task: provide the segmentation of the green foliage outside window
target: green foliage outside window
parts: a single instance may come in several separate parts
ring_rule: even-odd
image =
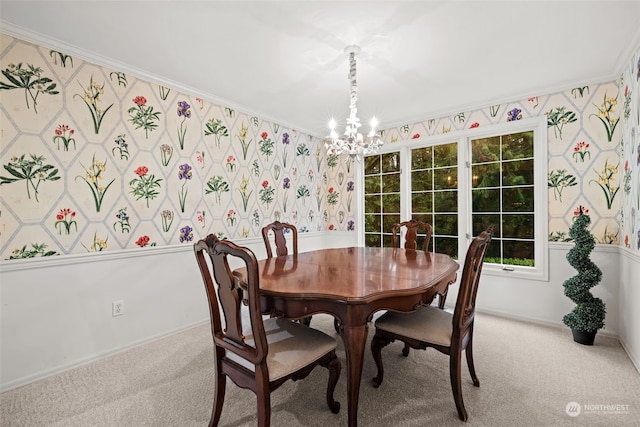
[[[411,210],[411,218],[429,223],[433,228],[433,234],[429,246],[429,250],[446,253],[457,259],[458,245],[458,143],[447,143],[441,145],[419,148],[411,150],[411,189],[412,193]]]
[[[364,167],[365,229],[365,246],[380,247],[392,247],[392,228],[394,224],[400,222],[400,165],[399,152],[391,153],[366,157]]]
[[[458,225],[461,218],[458,203],[458,142],[411,149],[410,171],[411,211],[410,218],[400,218],[401,195],[400,190],[400,152],[365,157],[364,176],[365,246],[392,246],[391,231],[394,223],[410,219],[420,220],[433,225],[433,235],[428,249],[458,257]],[[489,248],[485,261],[489,263],[535,267],[534,160],[534,131],[528,131],[471,140],[471,186],[472,234],[477,235],[490,226],[495,226],[494,242]]]
[[[484,262],[509,265],[534,266],[535,241],[534,186],[533,131],[471,140],[472,157],[471,162],[472,184],[472,219],[474,236],[493,224],[496,230],[493,241],[485,258]]]

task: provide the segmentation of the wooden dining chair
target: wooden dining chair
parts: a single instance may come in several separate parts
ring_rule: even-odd
[[[275,247],[276,256],[285,256],[289,254],[289,252],[285,235],[285,231],[292,233],[292,238],[293,254],[298,254],[298,234],[297,229],[294,225],[278,221],[274,221],[273,223],[267,225],[262,228],[262,235],[267,253],[267,258],[273,258],[273,253],[272,244],[268,234],[272,233]]]
[[[406,228],[404,248],[409,249],[417,250],[418,233],[421,231],[420,236],[425,238],[422,245],[422,250],[426,252],[428,249],[429,242],[432,234],[432,226],[427,223],[413,219],[412,220],[394,224],[392,229],[393,237],[393,244],[396,248],[400,247],[399,234],[403,227]]]
[[[381,353],[382,348],[397,339],[414,349],[426,349],[431,347],[449,356],[451,386],[459,418],[463,421],[467,420],[468,416],[464,406],[461,385],[461,354],[465,351],[468,368],[474,385],[479,388],[479,382],[474,367],[472,349],[476,297],[485,255],[494,230],[490,227],[473,240],[467,252],[462,274],[458,296],[453,314],[431,306],[423,306],[413,313],[407,314],[388,311],[377,319],[375,323],[376,330],[371,345],[371,351],[377,367],[377,375],[373,380],[374,387],[379,387],[382,383],[384,374]],[[404,356],[409,355],[403,350]]]
[[[270,233],[273,237],[273,245],[275,245],[275,257],[286,256],[289,254],[289,250],[287,246],[287,241],[285,233],[292,233],[292,238],[293,254],[298,254],[298,233],[295,225],[278,221],[275,221],[263,227],[261,231],[267,254],[267,258],[273,258],[273,251],[272,242],[270,238]],[[299,322],[307,326],[309,326],[311,322],[312,316],[308,316],[298,320]]]
[[[271,413],[270,394],[288,380],[304,379],[318,364],[330,370],[325,399],[332,413],[339,413],[340,405],[333,396],[340,374],[341,364],[336,355],[336,340],[322,332],[283,318],[263,318],[260,308],[259,274],[257,261],[252,251],[226,240],[219,240],[215,235],[211,234],[195,244],[194,249],[198,265],[205,285],[209,308],[215,356],[215,398],[209,426],[218,426],[225,397],[226,380],[227,376],[239,387],[249,389],[256,394],[258,426],[269,426]],[[229,264],[229,256],[233,262],[246,266],[247,274],[240,289],[240,278],[233,274]],[[241,312],[244,305],[248,306],[248,317]]]
[[[403,229],[406,229],[404,237],[405,237],[404,249],[410,249],[417,250],[419,237],[424,239],[422,245],[422,250],[428,254],[428,247],[432,235],[433,229],[431,225],[427,223],[413,219],[412,220],[394,224],[392,229],[393,237],[393,246],[396,248],[400,247],[400,235]],[[448,290],[447,286],[443,291],[438,293],[438,307],[444,309]]]

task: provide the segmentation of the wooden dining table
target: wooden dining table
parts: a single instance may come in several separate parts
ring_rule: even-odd
[[[260,275],[261,309],[264,314],[294,318],[304,318],[314,314],[326,313],[335,317],[344,346],[346,355],[348,414],[348,425],[353,427],[357,425],[358,402],[365,349],[368,335],[368,325],[374,313],[380,310],[392,310],[400,312],[410,312],[425,304],[430,304],[436,294],[446,292],[448,286],[456,280],[459,264],[444,254],[404,249],[361,247],[326,249],[260,260],[258,264]],[[242,278],[246,269],[239,269],[234,272]]]

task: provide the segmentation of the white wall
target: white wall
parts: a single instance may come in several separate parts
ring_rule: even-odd
[[[502,314],[524,319],[562,325],[562,317],[574,309],[575,304],[564,294],[563,281],[577,274],[576,270],[567,263],[566,254],[573,244],[561,243],[549,243],[549,281],[527,280],[515,280],[507,277],[491,275],[483,270],[480,287],[477,298],[477,310]],[[619,332],[619,264],[618,260],[619,247],[610,245],[597,245],[590,257],[603,272],[602,282],[591,290],[594,295],[603,299],[607,308],[605,327],[601,332],[617,336]],[[447,304],[455,304],[455,299],[448,300]]]
[[[0,391],[4,391],[67,369],[209,320],[205,291],[193,253],[192,244],[179,246],[139,249],[109,253],[14,260],[0,263]],[[299,250],[303,252],[316,248],[354,246],[355,232],[332,232],[328,233],[299,233]],[[263,240],[254,238],[235,242],[253,249],[258,259],[266,257]],[[124,300],[124,316],[112,317],[112,301]]]
[[[208,321],[205,293],[190,244],[177,247],[150,248],[108,253],[0,262],[0,391],[4,391],[168,334]],[[560,325],[562,316],[573,309],[573,303],[563,293],[562,282],[576,273],[564,258],[571,244],[550,243],[550,282],[517,280],[483,274],[478,300],[478,310]],[[601,332],[618,336],[637,367],[640,367],[640,310],[640,256],[616,246],[597,245],[591,257],[603,270],[603,281],[592,291],[607,303],[606,329]],[[331,232],[327,233],[301,233],[299,237],[300,252],[317,248],[356,246],[356,233]],[[248,239],[236,242],[249,247],[262,259],[266,253],[261,239]],[[116,317],[111,316],[111,303],[115,300],[124,300],[125,315]],[[455,303],[457,286],[453,286],[447,301],[448,306]]]
[[[619,337],[622,344],[630,356],[636,367],[640,372],[640,257],[637,253],[627,249],[621,248],[620,265],[619,310]]]

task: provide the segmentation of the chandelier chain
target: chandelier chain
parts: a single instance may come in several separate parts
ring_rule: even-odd
[[[356,73],[357,69],[355,55],[359,51],[359,47],[355,46],[350,46],[345,49],[349,54],[349,74],[348,76],[350,84],[350,112],[345,129],[344,135],[345,139],[340,139],[334,128],[336,123],[332,120],[330,126],[331,133],[330,140],[324,142],[329,154],[340,154],[345,152],[352,158],[357,158],[359,161],[362,156],[376,153],[382,144],[382,140],[375,134],[375,123],[373,120],[370,135],[364,136],[358,132],[358,128],[361,127],[360,121],[357,115],[357,84]]]

